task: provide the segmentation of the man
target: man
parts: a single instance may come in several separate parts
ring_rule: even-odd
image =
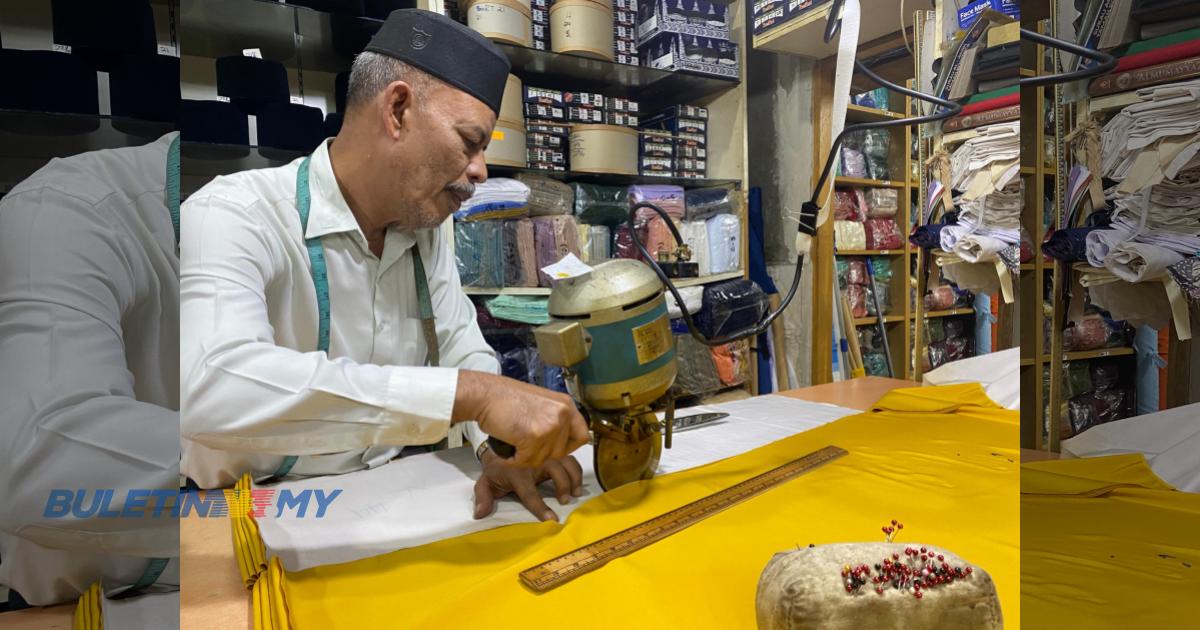
[[[179,585],[178,517],[139,509],[131,491],[179,491],[178,259],[171,207],[178,211],[178,133],[173,132],[146,146],[94,151],[52,161],[15,187],[0,203],[0,582],[10,587],[9,608],[73,601],[92,584],[100,581],[107,596],[126,592],[136,584],[139,590],[171,590]],[[51,498],[54,490],[72,492],[71,510]],[[101,512],[122,513],[129,507],[128,517],[105,517]],[[102,491],[112,493],[105,510]]]
[[[551,479],[560,503],[581,492],[581,467],[569,453],[588,441],[587,427],[569,397],[498,376],[499,364],[482,336],[439,227],[488,175],[483,158],[496,118],[510,65],[500,51],[481,35],[445,17],[424,10],[394,11],[352,67],[343,130],[309,157],[287,165],[218,178],[190,197],[183,207],[181,255],[181,331],[183,472],[203,488],[229,485],[247,470],[257,478],[341,473],[381,465],[400,454],[403,446],[436,444],[461,425],[484,465],[475,493],[477,519],[492,512],[495,499],[513,492],[541,520],[556,518],[537,493],[537,483]],[[512,462],[500,458],[485,445],[488,433],[516,448]]]

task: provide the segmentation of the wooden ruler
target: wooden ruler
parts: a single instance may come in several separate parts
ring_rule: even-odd
[[[833,446],[827,446],[776,468],[713,494],[584,546],[521,572],[520,579],[527,587],[539,592],[548,591],[579,576],[597,569],[613,559],[630,554],[682,530],[700,521],[847,454],[846,450]]]

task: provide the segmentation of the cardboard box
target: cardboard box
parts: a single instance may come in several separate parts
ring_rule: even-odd
[[[610,111],[616,111],[634,114],[639,114],[639,102],[628,99],[619,97],[605,97],[604,108]]]
[[[660,117],[669,117],[684,118],[708,120],[708,111],[706,107],[694,105],[681,104],[677,104],[671,106],[656,113],[655,118]]]
[[[706,173],[702,171],[680,170],[676,170],[673,177],[685,179],[703,179],[706,177]]]
[[[604,122],[604,110],[596,108],[572,106],[567,109],[567,120],[571,122],[577,122],[593,124],[599,124]]]
[[[706,172],[706,160],[693,158],[683,158],[677,157],[675,161],[676,163],[676,169],[680,171],[691,171]]]
[[[524,112],[527,119],[531,118],[555,120],[566,120],[566,111],[561,107],[528,102],[524,104]]]
[[[526,103],[560,106],[563,104],[563,95],[562,91],[553,89],[534,87],[527,85],[523,85],[523,101]],[[525,115],[530,118],[528,110]]]
[[[682,145],[682,144],[675,147],[675,155],[679,158],[693,158],[706,159],[706,150],[704,146]]]
[[[637,21],[639,42],[646,42],[663,33],[685,34],[725,40],[729,38],[730,14],[728,5],[702,0],[645,0],[639,4]]]
[[[644,66],[667,70],[686,70],[704,74],[729,78],[739,79],[738,52],[736,43],[717,39],[666,32],[662,33],[639,46],[639,52]]]
[[[674,159],[666,157],[643,156],[639,158],[639,172],[643,173],[648,172],[666,173],[669,174],[674,171]]]
[[[601,108],[604,106],[604,96],[598,93],[592,92],[563,91],[563,104],[570,106],[590,107]]]
[[[526,130],[529,132],[534,132],[552,134],[561,136],[565,138],[569,136],[570,130],[569,126],[549,121],[533,120],[526,120]]]
[[[527,152],[528,162],[533,163],[561,164],[565,166],[566,160],[566,152],[547,148],[535,147],[528,147]]]
[[[958,18],[959,28],[966,30],[975,22],[984,10],[992,9],[1018,19],[1020,15],[1019,0],[977,0],[976,2],[972,2],[958,10]]]
[[[622,112],[615,112],[610,111],[606,112],[604,120],[606,124],[634,127],[638,127],[638,116]]]
[[[532,169],[549,171],[566,172],[566,165],[548,162],[528,161],[528,168]]]
[[[676,134],[683,133],[706,134],[707,126],[707,120],[696,118],[684,118],[678,117],[673,113],[661,114],[643,120],[642,126],[651,129],[661,129]]]
[[[638,55],[626,54],[616,54],[614,61],[619,64],[632,65],[636,66],[641,65],[641,61]]]
[[[528,132],[526,137],[527,147],[534,147],[564,150],[568,143],[568,139],[562,135],[538,132]]]

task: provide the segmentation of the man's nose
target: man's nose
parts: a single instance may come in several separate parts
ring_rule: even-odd
[[[472,158],[467,167],[466,174],[470,182],[474,184],[479,184],[485,182],[488,177],[487,167],[484,156],[484,151],[478,151]]]

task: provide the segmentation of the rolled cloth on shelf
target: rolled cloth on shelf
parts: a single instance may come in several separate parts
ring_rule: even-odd
[[[541,269],[560,260],[569,253],[580,257],[577,225],[574,217],[569,215],[538,216],[531,219],[534,225],[537,252],[539,285],[543,287],[551,287],[551,279]]]
[[[533,221],[527,219],[504,220],[503,231],[503,259],[504,287],[538,287],[538,263]]]
[[[726,273],[740,269],[741,259],[740,239],[741,241],[740,221],[736,215],[726,214],[721,214],[708,219],[706,223],[707,227],[709,250],[709,265],[711,274]]]
[[[580,222],[588,224],[603,224],[611,227],[627,221],[630,209],[628,198],[628,192],[626,187],[592,185],[588,184],[570,183],[574,193],[574,214]]]
[[[463,286],[496,288],[503,286],[503,226],[501,221],[455,222],[455,257],[461,281]]]
[[[909,238],[910,243],[917,247],[924,249],[940,249],[941,241],[941,235],[942,229],[948,224],[928,224],[917,226],[913,231]]]
[[[1001,251],[1010,246],[997,239],[979,234],[968,234],[959,239],[956,243],[953,251],[959,255],[962,259],[970,263],[986,262],[995,260]]]
[[[732,197],[733,193],[730,189],[721,187],[690,189],[685,191],[685,216],[688,221],[695,221],[707,219],[717,214],[733,214],[735,210]]]
[[[609,226],[577,224],[578,229],[581,257],[582,262],[595,265],[611,258],[612,235]]]
[[[703,221],[686,221],[679,226],[681,235],[691,251],[692,261],[698,263],[699,276],[706,276],[711,274],[710,253],[707,224]]]
[[[1079,262],[1087,260],[1087,235],[1100,228],[1089,227],[1069,228],[1057,230],[1052,233],[1047,241],[1042,244],[1041,250],[1047,256],[1065,262]]]
[[[852,221],[835,221],[834,227],[835,235],[835,245],[838,250],[867,250],[865,229],[863,223]]]
[[[537,216],[563,214],[572,214],[574,207],[575,192],[569,184],[544,176],[526,173],[517,174],[516,179],[527,185],[530,191],[528,202],[530,216]]]
[[[685,215],[685,208],[684,189],[678,186],[666,185],[633,185],[628,188],[628,200],[631,208],[642,202],[653,203],[667,213],[671,218],[682,220]],[[652,216],[659,216],[652,209],[644,208],[638,211],[638,220],[648,220]]]
[[[722,337],[740,331],[757,324],[767,309],[767,297],[757,285],[746,279],[735,279],[707,286],[704,291],[701,312],[693,318],[702,333],[709,338]]]
[[[1182,255],[1163,247],[1144,243],[1125,242],[1116,246],[1105,259],[1105,267],[1122,280],[1133,283],[1162,278],[1166,273],[1167,267],[1182,260]]]

